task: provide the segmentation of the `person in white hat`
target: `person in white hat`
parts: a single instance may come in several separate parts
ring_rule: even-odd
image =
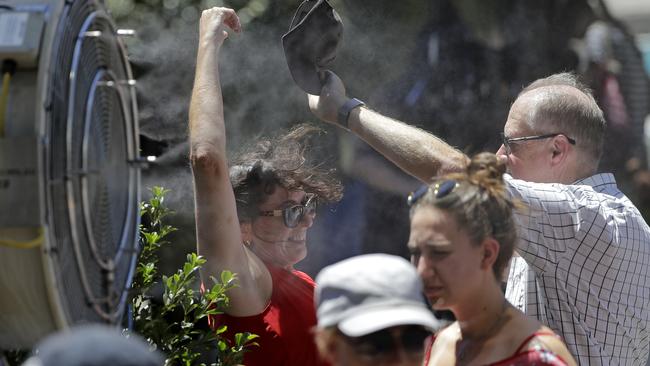
[[[422,283],[414,267],[403,258],[385,254],[369,254],[350,258],[324,268],[316,278],[316,287],[315,300],[318,321],[316,331],[316,342],[321,356],[334,366],[351,365],[421,365],[424,354],[425,340],[441,326],[441,322],[435,318],[422,293]]]

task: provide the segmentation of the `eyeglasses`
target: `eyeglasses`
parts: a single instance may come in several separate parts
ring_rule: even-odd
[[[562,133],[556,133],[540,135],[528,136],[523,137],[511,138],[506,137],[502,131],[501,136],[503,145],[505,148],[506,155],[510,155],[512,153],[512,149],[511,144],[516,143],[527,141],[538,140],[550,138],[560,135],[562,135],[566,137],[570,144],[575,145],[576,143],[575,139],[569,137]]]
[[[446,196],[454,190],[460,184],[455,180],[443,180],[432,185],[431,188],[433,191],[435,199],[440,199]],[[410,193],[407,198],[407,205],[410,207],[414,205],[417,201],[427,193],[429,189],[429,185],[423,185],[415,191]]]
[[[388,328],[360,337],[350,337],[340,333],[344,340],[354,347],[355,351],[359,354],[369,358],[380,358],[387,357],[397,352],[400,346],[406,353],[413,354],[420,354],[424,352],[424,343],[427,337],[431,336],[431,332],[421,326],[415,325],[410,325],[398,327]]]
[[[279,210],[261,211],[258,212],[259,216],[282,216],[285,226],[289,228],[293,228],[297,226],[299,222],[303,219],[305,215],[311,215],[315,214],[317,207],[317,199],[315,194],[305,194],[305,203],[303,204],[290,206]]]

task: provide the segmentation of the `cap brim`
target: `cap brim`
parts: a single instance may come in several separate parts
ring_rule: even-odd
[[[396,306],[367,309],[358,313],[358,315],[351,316],[338,323],[339,330],[344,334],[351,337],[360,337],[386,328],[403,325],[420,325],[434,332],[442,326],[442,322],[434,317],[433,313],[428,309],[422,306],[407,305]]]

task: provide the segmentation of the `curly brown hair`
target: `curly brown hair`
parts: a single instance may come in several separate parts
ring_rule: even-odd
[[[319,202],[335,202],[341,199],[343,189],[339,180],[334,177],[335,169],[328,168],[325,163],[316,161],[306,154],[311,150],[313,139],[325,132],[310,124],[300,124],[287,131],[283,131],[272,137],[261,137],[256,139],[255,143],[245,149],[232,161],[229,171],[230,179],[235,195],[237,210],[240,222],[249,221],[258,216],[258,207],[278,186],[288,190],[302,190],[316,195]]]
[[[486,237],[493,237],[499,244],[499,252],[492,269],[497,279],[502,281],[503,271],[513,254],[517,238],[516,225],[512,213],[516,205],[509,197],[506,191],[503,176],[506,170],[505,163],[499,161],[494,153],[480,153],[473,157],[465,172],[448,174],[435,182],[421,198],[416,201],[411,208],[411,217],[418,208],[424,206],[431,206],[449,212],[454,218],[458,226],[466,232],[474,245],[479,245]],[[440,182],[454,181],[456,186],[447,194],[438,194],[438,187],[441,187]]]

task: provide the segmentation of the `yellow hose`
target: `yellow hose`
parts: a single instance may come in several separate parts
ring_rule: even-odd
[[[6,109],[8,100],[9,88],[11,77],[11,73],[7,72],[3,73],[2,91],[0,97],[0,138],[3,138],[5,135],[5,123]]]
[[[43,228],[36,228],[37,234],[35,238],[27,240],[22,240],[4,239],[0,238],[0,246],[4,246],[13,248],[18,249],[29,249],[39,247],[44,241],[44,232]],[[0,229],[0,232],[2,232],[2,229]]]

